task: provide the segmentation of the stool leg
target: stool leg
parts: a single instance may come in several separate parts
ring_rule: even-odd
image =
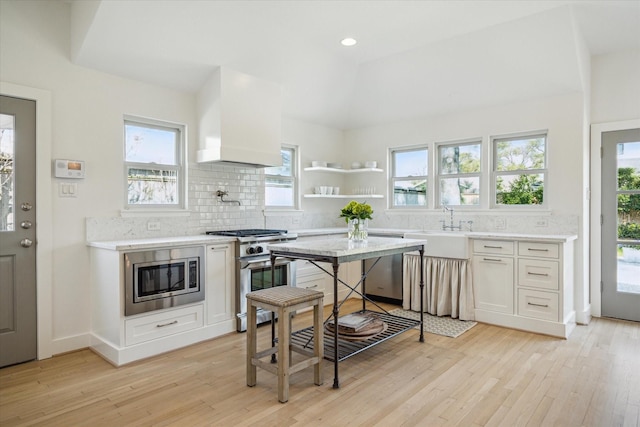
[[[253,359],[256,355],[257,351],[257,330],[256,307],[249,301],[247,325],[247,338],[246,376],[247,385],[251,387],[256,386],[256,367],[253,363]]]
[[[314,366],[314,383],[317,385],[323,385],[323,368],[324,346],[324,337],[323,339],[324,332],[322,307],[323,308],[322,300],[321,298],[314,307],[314,355],[318,358],[318,362]]]
[[[278,398],[280,402],[284,403],[288,401],[289,393],[289,369],[290,323],[288,320],[290,314],[289,310],[285,308],[278,313],[280,321],[278,323]]]

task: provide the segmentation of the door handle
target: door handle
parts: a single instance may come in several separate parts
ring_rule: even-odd
[[[24,229],[28,229],[32,227],[32,222],[30,221],[22,221],[20,224],[20,226]]]
[[[33,243],[33,241],[29,239],[25,238],[20,241],[20,245],[25,248],[31,247]]]

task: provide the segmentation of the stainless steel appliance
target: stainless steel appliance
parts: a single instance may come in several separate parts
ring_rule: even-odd
[[[204,247],[185,247],[181,248],[134,252],[124,254],[125,268],[125,316],[191,303],[204,300],[205,294],[203,260],[204,262]]]
[[[282,243],[297,239],[297,235],[283,230],[257,229],[246,229],[244,230],[210,231],[206,233],[210,235],[221,235],[237,237],[236,254],[236,305],[237,327],[238,332],[246,331],[247,325],[247,306],[246,295],[250,292],[277,286],[296,286],[296,262],[280,258],[276,263],[274,274],[275,278],[272,282],[272,276],[270,256],[267,246],[274,243]],[[258,324],[270,321],[272,312],[264,310],[258,310],[257,315]]]
[[[375,264],[367,276],[365,291],[366,296],[376,301],[400,305],[402,304],[403,292],[402,284],[403,278],[403,254],[395,254],[380,258],[376,264],[376,259],[365,259],[365,271],[369,271],[370,267]],[[386,234],[377,236],[382,237],[404,238],[401,234]],[[375,233],[369,233],[370,236],[375,236]]]

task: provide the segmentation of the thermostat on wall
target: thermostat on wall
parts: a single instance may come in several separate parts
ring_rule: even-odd
[[[55,177],[60,178],[85,178],[85,161],[70,160],[60,159],[56,159],[54,162]]]

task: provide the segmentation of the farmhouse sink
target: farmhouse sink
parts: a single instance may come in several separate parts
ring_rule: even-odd
[[[428,231],[405,233],[404,238],[426,239],[427,243],[425,246],[425,256],[461,259],[469,259],[469,238],[465,232],[449,231]]]

